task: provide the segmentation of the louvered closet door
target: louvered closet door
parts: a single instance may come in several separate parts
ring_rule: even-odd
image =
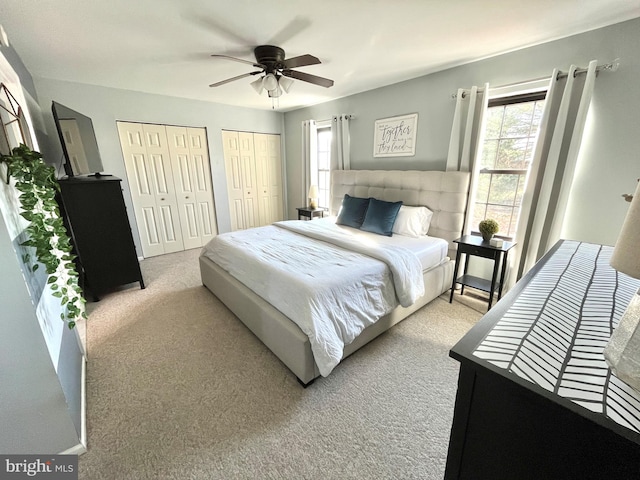
[[[258,187],[259,203],[260,225],[266,225],[283,219],[282,176],[282,170],[280,150],[280,136],[269,134],[256,134],[254,136]]]
[[[164,126],[122,122],[118,122],[118,127],[132,199],[144,256],[147,257],[184,250],[173,176],[169,150]]]
[[[167,126],[166,131],[168,140],[182,234],[185,249],[201,247],[211,239],[217,232],[210,171],[210,166],[206,138],[206,132],[204,128],[194,128]]]

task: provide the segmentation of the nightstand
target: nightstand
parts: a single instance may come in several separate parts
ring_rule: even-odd
[[[315,209],[310,207],[297,207],[298,215],[298,220],[300,220],[304,217],[311,220],[315,217],[323,218],[325,213],[326,209],[320,207]]]
[[[504,241],[501,247],[492,247],[488,241],[485,242],[480,236],[466,235],[453,241],[458,244],[450,297],[450,303],[452,302],[456,284],[462,284],[461,295],[464,293],[464,287],[467,286],[484,291],[489,293],[488,310],[492,307],[494,292],[498,289],[498,300],[501,298],[506,270],[508,251],[517,244],[513,242]],[[467,274],[470,256],[476,256],[491,259],[494,263],[493,274],[491,280],[484,279]],[[458,278],[458,272],[462,253],[467,255],[464,270],[464,274]],[[499,281],[497,281],[497,275],[500,268],[500,263],[502,267]]]

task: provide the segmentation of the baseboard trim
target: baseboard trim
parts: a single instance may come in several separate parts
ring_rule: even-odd
[[[81,428],[80,443],[59,453],[62,455],[81,455],[87,452],[86,406],[86,356],[82,355],[81,388]]]
[[[59,453],[61,455],[81,455],[87,452],[86,446],[81,443],[80,443],[75,446],[68,449]]]

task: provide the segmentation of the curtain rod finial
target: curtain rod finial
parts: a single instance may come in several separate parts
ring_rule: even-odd
[[[617,71],[620,65],[620,58],[616,58],[611,64],[610,70],[614,72]]]

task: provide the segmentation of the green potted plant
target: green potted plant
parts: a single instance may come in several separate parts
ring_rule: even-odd
[[[77,319],[86,318],[85,303],[82,290],[78,283],[78,277],[70,238],[62,220],[56,198],[59,187],[55,174],[55,168],[43,162],[41,154],[23,144],[13,149],[10,155],[0,155],[0,162],[7,164],[7,185],[13,177],[15,184],[15,188],[20,192],[19,199],[22,217],[30,223],[25,230],[29,238],[20,245],[34,248],[37,262],[31,262],[30,255],[25,255],[23,260],[33,272],[43,265],[48,275],[47,282],[53,292],[53,296],[59,298],[64,310],[60,318],[66,322],[69,328],[74,328]]]
[[[479,230],[481,234],[484,241],[489,241],[493,236],[493,235],[499,231],[499,225],[495,220],[491,219],[484,219],[479,224]]]

